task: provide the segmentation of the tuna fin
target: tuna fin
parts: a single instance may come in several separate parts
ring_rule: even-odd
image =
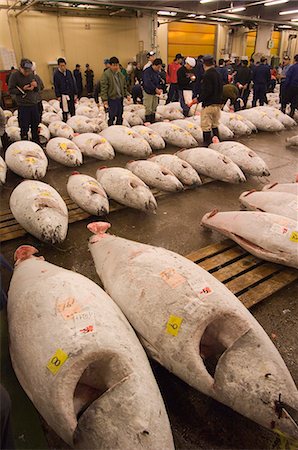
[[[100,235],[105,233],[111,226],[111,224],[107,222],[93,222],[87,225],[88,230],[95,234],[96,235]]]

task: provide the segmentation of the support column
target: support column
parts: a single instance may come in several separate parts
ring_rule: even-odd
[[[156,37],[157,33],[157,17],[155,13],[140,12],[137,21],[137,32],[139,44],[139,51],[148,51],[152,49],[156,49],[157,41]]]
[[[259,24],[258,27],[256,40],[255,53],[256,57],[258,55],[262,56],[262,55],[271,57],[270,56],[270,50],[268,47],[268,42],[271,40],[273,28],[273,25],[269,24]]]

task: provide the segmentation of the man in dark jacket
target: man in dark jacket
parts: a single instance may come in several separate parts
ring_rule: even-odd
[[[157,95],[161,95],[163,92],[163,85],[162,80],[160,76],[160,72],[162,68],[162,61],[160,58],[156,58],[153,62],[143,73],[144,104],[145,108],[145,116],[146,122],[151,122],[152,124],[155,120],[155,114],[158,104],[158,99]]]
[[[109,61],[110,61],[110,67],[106,70],[104,72],[100,81],[100,89],[101,87],[100,95],[102,99],[105,109],[108,108],[109,114],[108,126],[112,126],[116,118],[116,125],[122,125],[123,119],[123,98],[128,97],[127,86],[125,76],[121,73],[119,63],[119,59],[116,57],[111,57]]]
[[[243,103],[243,108],[245,109],[247,105],[248,98],[250,93],[250,85],[252,78],[252,72],[248,66],[248,61],[246,60],[242,60],[241,65],[238,66],[236,72],[234,80],[234,82],[239,90],[240,94],[241,99],[242,97]],[[238,105],[237,109],[239,110],[240,109],[240,105]]]
[[[73,74],[76,82],[78,94],[78,98],[80,98],[82,95],[83,89],[82,74],[80,68],[81,67],[80,64],[76,64],[74,71],[73,69]]]
[[[88,64],[86,64],[86,68],[85,73],[86,82],[87,96],[90,97],[92,96],[94,87],[94,73],[92,69],[90,69],[90,65]]]
[[[286,95],[289,100],[291,108],[290,115],[293,119],[295,112],[295,111],[298,107],[298,55],[297,53],[294,57],[294,64],[292,65],[291,66],[287,72],[285,82],[285,87]]]
[[[204,144],[207,148],[212,142],[212,132],[214,136],[219,137],[219,132],[218,128],[223,94],[223,85],[221,77],[216,70],[213,57],[211,55],[207,55],[202,58],[205,72],[202,81],[201,92],[198,98],[193,100],[190,104],[191,105],[198,102],[202,102],[201,122],[201,126],[203,133]]]
[[[224,59],[221,59],[220,58],[218,67],[216,67],[217,72],[219,73],[222,79],[223,83],[224,84],[228,84],[228,70],[226,66],[225,65]]]
[[[190,57],[185,58],[185,64],[177,71],[178,91],[180,104],[183,111],[184,116],[187,117],[190,109],[188,105],[191,100],[193,96],[193,88],[196,77],[194,73],[194,68],[196,64],[195,58]]]
[[[77,86],[75,80],[71,71],[66,68],[66,62],[64,58],[58,58],[58,68],[54,74],[54,81],[55,93],[57,98],[60,102],[61,108],[63,112],[63,119],[66,123],[68,116],[69,112],[71,116],[75,116],[75,102],[77,99],[77,93],[78,95]]]
[[[202,79],[204,74],[203,57],[203,55],[199,55],[196,61],[196,64],[194,68],[194,73],[196,77],[196,79],[193,84],[193,98],[195,98],[200,94],[201,84]]]
[[[271,81],[271,76],[270,67],[266,63],[266,58],[262,57],[259,65],[254,68],[252,76],[253,81],[254,85],[253,92],[253,97],[252,106],[255,107],[259,99],[260,106],[263,106],[266,101],[266,93],[269,85]]]
[[[15,99],[18,106],[18,119],[21,132],[21,140],[28,140],[28,135],[29,129],[31,126],[32,139],[34,142],[39,143],[38,127],[39,123],[39,116],[38,103],[40,100],[40,95],[39,93],[40,87],[33,73],[32,69],[33,65],[31,60],[23,59],[21,61],[19,70],[12,73],[9,80],[9,92]]]

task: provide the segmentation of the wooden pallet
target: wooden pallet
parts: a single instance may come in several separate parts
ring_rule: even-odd
[[[208,271],[220,281],[224,283],[229,290],[236,295],[243,304],[248,308],[253,306],[297,279],[298,279],[298,270],[261,260],[248,253],[234,242],[230,240],[225,241],[207,246],[188,255],[187,258],[199,265]]]

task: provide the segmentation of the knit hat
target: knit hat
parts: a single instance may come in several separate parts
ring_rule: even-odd
[[[185,63],[189,64],[191,67],[195,67],[196,63],[196,62],[195,58],[189,57],[188,56],[185,60]]]

